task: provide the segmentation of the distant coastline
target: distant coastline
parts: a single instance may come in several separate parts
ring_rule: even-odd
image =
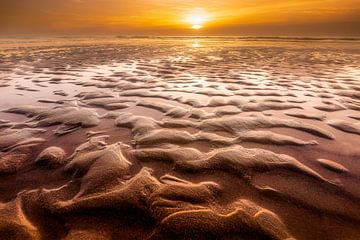
[[[126,36],[118,35],[120,36],[116,36],[116,38],[125,39],[190,39],[194,38],[201,39],[228,39],[235,40],[256,41],[287,41],[285,42],[292,41],[360,41],[360,37],[315,37],[293,36]]]

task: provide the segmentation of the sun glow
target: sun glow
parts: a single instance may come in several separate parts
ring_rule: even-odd
[[[201,8],[197,8],[188,13],[186,17],[185,22],[191,25],[191,28],[197,30],[203,28],[205,23],[209,21],[209,15],[205,10]]]
[[[192,25],[192,28],[198,30],[196,29],[200,29],[204,26],[200,25]]]

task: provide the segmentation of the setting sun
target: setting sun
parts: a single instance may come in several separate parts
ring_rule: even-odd
[[[204,9],[200,8],[197,8],[188,13],[185,20],[186,22],[187,23],[191,25],[191,28],[197,30],[203,28],[205,23],[209,21],[210,18],[209,15]]]
[[[198,30],[196,29],[200,29],[204,26],[200,25],[192,25],[192,28]]]

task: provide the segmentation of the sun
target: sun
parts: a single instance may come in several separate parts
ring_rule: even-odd
[[[193,25],[190,27],[196,30],[200,29],[204,26],[197,24],[195,25]]]
[[[209,15],[205,10],[201,8],[198,8],[193,10],[188,13],[185,19],[185,22],[191,25],[191,28],[197,30],[203,28],[205,23],[209,21]]]

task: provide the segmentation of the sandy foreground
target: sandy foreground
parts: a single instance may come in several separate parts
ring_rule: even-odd
[[[0,39],[0,239],[337,239],[360,239],[360,42],[355,40],[331,39],[155,38],[151,39],[95,38],[72,38],[30,39]]]

